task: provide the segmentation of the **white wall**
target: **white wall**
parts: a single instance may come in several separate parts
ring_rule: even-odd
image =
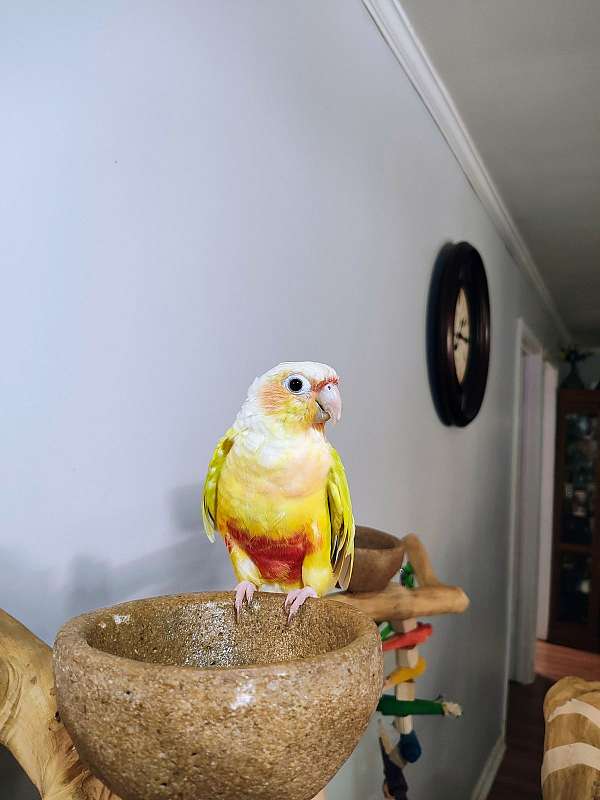
[[[516,317],[522,317],[546,346],[556,346],[553,328],[528,281],[520,274],[429,116],[359,0],[264,1],[84,3],[11,3],[3,9],[0,73],[3,86],[1,259],[3,275],[1,402],[3,426],[0,603],[50,642],[64,619],[83,610],[134,596],[231,586],[232,576],[224,548],[203,538],[198,513],[200,483],[215,440],[232,420],[253,377],[282,359],[314,359],[332,363],[343,377],[344,419],[332,437],[347,466],[358,521],[401,534],[414,530],[422,536],[443,579],[462,585],[473,602],[467,616],[436,619],[421,696],[442,692],[464,704],[463,720],[424,719],[416,724],[424,750],[423,760],[406,771],[414,798],[465,800],[501,730],[505,653],[511,446]],[[477,245],[487,266],[492,308],[492,357],[487,395],[480,416],[465,430],[443,428],[434,413],[425,372],[425,306],[432,265],[443,242],[463,239]],[[330,799],[380,797],[381,767],[373,729],[332,783]]]

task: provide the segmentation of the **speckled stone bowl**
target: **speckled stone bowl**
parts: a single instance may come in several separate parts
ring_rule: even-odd
[[[349,592],[370,592],[383,590],[402,565],[405,549],[403,542],[394,536],[379,530],[364,526],[356,526],[355,541],[355,554],[353,570],[349,586]]]
[[[110,788],[125,800],[310,800],[326,784],[352,752],[379,700],[383,682],[380,638],[375,623],[354,608],[329,600],[308,600],[292,624],[287,627],[282,595],[257,593],[250,610],[244,610],[239,625],[234,620],[232,593],[207,593],[153,598],[129,602],[71,619],[59,632],[53,652],[59,711],[83,761]]]

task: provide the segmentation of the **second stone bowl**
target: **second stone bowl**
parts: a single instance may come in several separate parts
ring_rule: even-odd
[[[370,592],[383,590],[402,565],[405,552],[405,546],[403,541],[392,535],[376,529],[364,526],[356,526],[355,539],[355,551],[353,571],[348,589],[352,592]]]
[[[238,624],[234,618],[232,593],[202,593],[137,600],[86,614],[69,621],[59,632],[53,653],[59,712],[81,758],[97,777],[124,800],[282,800],[309,800],[321,790],[352,752],[379,700],[384,680],[379,631],[369,618],[349,606],[326,599],[307,601],[292,624],[287,626],[282,595],[257,593],[250,609],[244,609]]]

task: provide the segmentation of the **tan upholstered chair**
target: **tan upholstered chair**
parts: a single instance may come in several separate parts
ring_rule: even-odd
[[[546,725],[543,763],[541,776],[544,800],[600,800],[600,682],[588,682],[578,677],[565,677],[558,681],[547,693],[544,704],[544,717]]]

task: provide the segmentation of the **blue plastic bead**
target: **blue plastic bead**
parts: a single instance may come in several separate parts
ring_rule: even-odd
[[[401,734],[399,745],[400,756],[408,762],[412,763],[416,762],[422,754],[420,743],[414,730],[407,734]]]

